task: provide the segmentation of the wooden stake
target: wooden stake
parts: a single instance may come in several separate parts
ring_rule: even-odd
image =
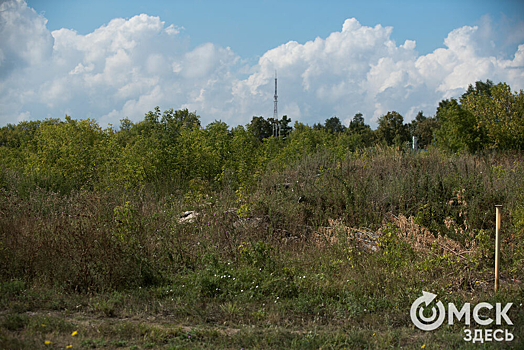
[[[500,256],[500,238],[499,233],[501,225],[500,210],[502,207],[502,205],[496,205],[496,229],[495,250],[495,292],[499,291],[498,290],[499,284],[499,276]]]

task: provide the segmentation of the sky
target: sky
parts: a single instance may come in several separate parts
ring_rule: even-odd
[[[63,117],[67,114],[76,119],[94,118],[103,126],[111,124],[117,127],[123,117],[139,122],[153,107],[196,110],[204,126],[215,120],[222,120],[232,126],[249,123],[253,116],[273,117],[274,73],[278,71],[279,114],[310,125],[336,115],[346,126],[356,113],[362,113],[367,123],[374,128],[379,117],[395,109],[409,122],[421,110],[428,116],[434,115],[439,100],[461,96],[469,84],[481,79],[508,83],[514,92],[524,88],[524,0],[359,1],[313,1],[309,0],[215,1],[135,1],[9,0],[0,2],[0,126],[21,121]]]

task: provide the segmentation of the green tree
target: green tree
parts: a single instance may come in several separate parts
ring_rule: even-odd
[[[81,188],[85,186],[90,186],[97,183],[107,157],[107,135],[93,119],[80,120],[74,120],[67,116],[65,122],[43,124],[34,135],[38,150],[31,156],[26,168],[29,173],[35,174],[40,178],[50,177],[57,179],[63,178],[72,188]]]
[[[366,124],[363,116],[361,113],[357,113],[350,122],[349,127],[347,131],[351,136],[348,141],[353,145],[352,148],[353,150],[358,147],[368,147],[372,145],[374,141],[374,134],[370,126]]]
[[[422,110],[417,113],[417,115],[414,120],[407,124],[407,127],[409,131],[410,136],[417,136],[418,138],[418,135],[416,135],[416,130],[418,125],[427,119],[426,115],[425,117]]]
[[[418,144],[420,148],[425,148],[433,143],[434,135],[436,131],[441,126],[435,118],[427,118],[422,121],[417,123],[415,129],[414,134],[418,139]]]
[[[279,122],[280,126],[280,133],[283,138],[286,138],[293,128],[289,125],[291,123],[291,119],[286,115],[285,114]]]
[[[236,182],[236,185],[247,184],[252,178],[253,174],[257,172],[259,161],[260,147],[257,147],[259,142],[251,132],[246,127],[239,125],[231,130],[231,138],[229,162],[228,168],[222,177],[230,183]]]
[[[345,132],[346,128],[341,122],[339,118],[335,116],[332,117],[327,119],[326,120],[324,126],[326,130],[327,131],[332,134],[340,133]]]
[[[378,141],[384,143],[388,145],[400,145],[409,140],[409,132],[407,126],[403,122],[403,116],[396,112],[397,111],[392,111],[383,116],[379,118],[378,125],[376,132]]]
[[[474,87],[472,84],[469,85],[467,90],[461,97],[462,100],[470,95],[480,95],[491,96],[491,90],[494,86],[492,81],[488,79],[486,82],[478,81],[476,82]]]
[[[436,142],[438,146],[452,151],[466,150],[474,152],[480,149],[485,138],[481,131],[476,128],[476,119],[474,115],[467,110],[463,109],[456,99],[441,101],[437,110],[436,118],[441,127],[435,132]]]
[[[475,130],[486,136],[483,140],[483,147],[495,149],[524,149],[524,93],[522,90],[518,93],[513,94],[509,85],[504,83],[500,83],[494,86],[488,79],[489,84],[489,90],[480,89],[476,89],[472,92],[463,95],[461,99],[462,107],[471,113],[475,116]]]
[[[206,126],[205,130],[206,132],[206,142],[211,148],[211,152],[213,156],[209,165],[211,175],[212,173],[215,181],[219,182],[222,174],[224,173],[229,166],[229,161],[231,157],[231,142],[232,136],[226,123],[221,121],[214,121]]]
[[[361,113],[357,113],[350,122],[348,130],[352,133],[357,133],[359,134],[366,129],[371,127],[365,124],[365,121],[363,116]]]
[[[135,137],[133,143],[126,143],[122,148],[117,151],[113,148],[111,149],[113,156],[111,159],[110,174],[111,182],[119,183],[129,188],[132,188],[160,178],[159,171],[163,166],[162,158],[159,151],[162,147],[158,139],[141,134]]]
[[[433,143],[434,133],[435,130],[438,129],[439,125],[438,121],[434,118],[429,118],[424,115],[423,111],[419,111],[415,119],[411,121],[408,125],[409,132],[411,136],[415,136],[418,141],[418,148],[425,148]]]
[[[192,130],[193,128],[197,128],[201,127],[200,118],[195,112],[189,112],[187,108],[182,110],[174,111],[172,108],[163,112],[160,122],[165,133],[168,139],[172,140],[179,136],[181,128],[186,128]]]
[[[465,149],[474,152],[486,148],[503,150],[524,148],[524,91],[512,93],[509,85],[502,83],[495,85],[489,80],[485,82],[477,81],[474,88],[471,84],[460,99],[460,103],[455,99],[441,101],[437,110],[436,118],[440,128],[437,133],[439,146],[455,151]]]
[[[324,130],[325,128],[325,126],[321,123],[315,123],[312,128],[315,130]]]
[[[254,116],[251,121],[251,122],[248,126],[248,131],[254,136],[256,140],[262,142],[263,139],[273,136],[273,127],[270,121],[266,120],[262,116],[258,117]]]

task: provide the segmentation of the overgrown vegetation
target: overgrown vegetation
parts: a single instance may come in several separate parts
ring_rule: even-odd
[[[474,152],[451,153],[447,147],[431,147],[426,151],[412,151],[400,134],[390,134],[391,146],[357,116],[347,129],[338,127],[335,119],[315,128],[298,123],[280,139],[252,130],[264,120],[230,129],[218,121],[202,128],[195,113],[156,109],[137,125],[123,120],[121,130],[101,129],[95,121],[70,119],[22,123],[2,129],[0,153],[0,348],[88,347],[169,348],[422,348],[464,348],[476,346],[463,340],[463,322],[428,333],[414,329],[409,316],[410,305],[424,290],[436,293],[442,302],[513,302],[509,315],[514,325],[508,328],[515,336],[514,342],[487,344],[494,347],[514,346],[524,339],[523,287],[524,265],[524,157],[516,143],[488,143]],[[494,231],[495,204],[504,204],[500,293],[493,293]]]

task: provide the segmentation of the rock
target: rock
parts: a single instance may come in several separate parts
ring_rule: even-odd
[[[187,211],[183,213],[179,216],[178,223],[182,224],[185,223],[194,223],[199,215],[200,214],[194,211]]]

